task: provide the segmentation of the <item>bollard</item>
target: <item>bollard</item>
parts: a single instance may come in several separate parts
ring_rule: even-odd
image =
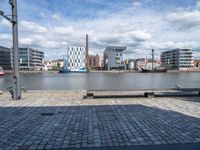
[[[90,98],[94,98],[94,94],[92,93],[87,93],[87,97],[86,95],[87,99]]]
[[[154,92],[146,92],[145,91],[144,96],[148,98],[153,98],[154,96]]]

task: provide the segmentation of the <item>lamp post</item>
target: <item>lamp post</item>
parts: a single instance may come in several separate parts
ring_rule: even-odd
[[[12,96],[14,100],[18,100],[21,99],[21,90],[20,83],[19,66],[19,57],[18,40],[18,30],[17,13],[17,0],[9,0],[9,4],[11,5],[12,11],[12,18],[7,17],[9,16],[4,15],[4,12],[2,11],[0,11],[0,15],[2,16],[6,19],[12,23],[13,42],[13,57],[14,69],[13,82],[14,80],[13,92],[12,90],[13,95]]]

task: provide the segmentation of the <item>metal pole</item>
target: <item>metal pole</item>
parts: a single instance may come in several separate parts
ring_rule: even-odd
[[[152,49],[152,71],[154,67],[154,49]]]
[[[17,0],[10,0],[10,3],[12,7],[12,18],[13,22],[12,26],[13,34],[13,54],[14,70],[14,74],[13,79],[14,83],[13,92],[13,99],[16,100],[21,99],[21,93],[20,82],[19,65],[19,57],[18,40],[18,30],[17,13]]]
[[[89,64],[88,59],[88,53],[89,49],[88,38],[88,34],[86,34],[86,59],[85,57],[86,61],[86,67],[87,69],[89,65],[88,62]]]

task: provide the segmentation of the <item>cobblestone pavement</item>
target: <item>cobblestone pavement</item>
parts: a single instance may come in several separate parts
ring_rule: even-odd
[[[118,147],[142,145],[180,144],[185,143],[196,143],[200,142],[200,101],[199,97],[173,98],[141,98],[119,99],[83,99],[84,91],[30,91],[23,94],[22,100],[18,101],[12,101],[9,94],[0,95],[0,150],[29,149],[53,149],[101,147]]]

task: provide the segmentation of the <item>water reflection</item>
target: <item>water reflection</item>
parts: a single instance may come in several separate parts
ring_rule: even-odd
[[[200,87],[200,83],[199,76],[200,78],[200,73],[85,73],[87,74],[81,73],[70,73],[68,74],[22,74],[21,80],[22,86],[30,90],[74,90],[93,89],[116,90],[122,89],[124,90],[128,89],[141,88],[174,88],[176,84],[181,87]],[[12,80],[11,76],[0,77],[0,88],[1,90],[11,86],[12,84]]]

